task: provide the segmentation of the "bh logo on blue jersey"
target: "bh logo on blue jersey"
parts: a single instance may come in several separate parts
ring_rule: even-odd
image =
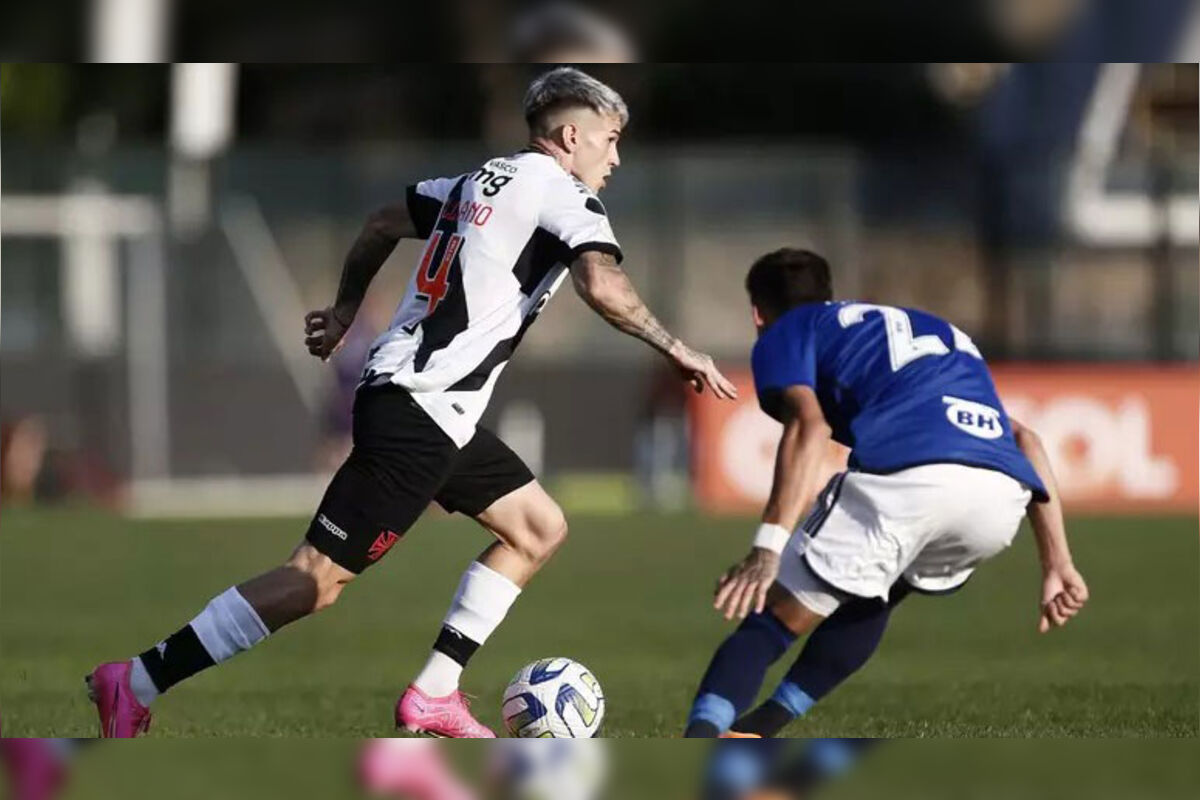
[[[955,427],[973,436],[983,439],[998,439],[1004,434],[999,410],[984,404],[950,396],[943,396],[942,401],[947,404],[946,417]]]

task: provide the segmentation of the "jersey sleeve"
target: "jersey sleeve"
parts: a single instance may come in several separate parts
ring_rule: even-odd
[[[584,187],[570,180],[554,181],[548,189],[539,215],[538,226],[558,238],[568,255],[566,263],[570,263],[582,253],[591,250],[609,253],[620,263],[623,258],[623,254],[613,232],[604,207],[597,197]]]
[[[807,386],[815,389],[816,379],[815,350],[812,335],[806,335],[802,325],[789,324],[795,320],[778,320],[755,344],[752,354],[752,368],[757,396],[762,410],[774,418],[779,418],[779,399],[781,391],[792,386]]]
[[[413,222],[420,238],[428,238],[435,225],[442,206],[458,178],[436,178],[421,181],[407,187],[407,206],[409,215]]]

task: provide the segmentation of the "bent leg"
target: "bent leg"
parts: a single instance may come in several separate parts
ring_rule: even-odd
[[[765,613],[751,615],[721,644],[709,665],[698,689],[684,734],[685,738],[714,738],[729,729],[738,715],[745,711],[754,700],[767,670],[798,638],[813,629],[824,617],[835,609],[840,599],[824,593],[793,591],[792,577],[805,566],[796,548],[789,546],[783,551],[778,581],[769,589]]]
[[[862,667],[876,650],[882,638],[892,611],[912,590],[904,581],[899,581],[892,589],[887,604],[876,598],[854,598],[842,604],[811,633],[790,670],[769,699],[735,723],[734,730],[766,737],[775,736],[788,724],[803,714]]]
[[[429,659],[413,684],[429,697],[443,697],[456,690],[466,664],[500,624],[525,585],[565,540],[567,527],[562,511],[536,481],[531,481],[496,500],[475,516],[476,520],[497,538],[463,574]]]
[[[699,685],[689,716],[684,738],[713,738],[728,729],[738,714],[753,702],[767,670],[794,642],[796,637],[776,615],[772,607],[765,612],[751,614],[718,647]]]
[[[519,587],[524,587],[566,540],[568,527],[562,510],[537,481],[533,481],[501,498],[475,518],[497,538],[497,542],[485,549],[476,561],[505,576]]]
[[[207,668],[223,662],[250,648],[283,626],[332,604],[355,574],[334,563],[307,543],[302,543],[282,566],[227,590],[211,600],[203,610],[184,627],[133,659],[129,685],[144,706],[178,683]]]

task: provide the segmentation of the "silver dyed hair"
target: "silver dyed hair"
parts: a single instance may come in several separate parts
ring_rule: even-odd
[[[615,90],[578,69],[571,67],[559,67],[541,75],[531,83],[526,93],[523,105],[525,117],[531,128],[535,126],[540,116],[549,109],[560,106],[578,106],[590,108],[597,113],[618,115],[622,126],[627,125],[629,114],[625,102]]]

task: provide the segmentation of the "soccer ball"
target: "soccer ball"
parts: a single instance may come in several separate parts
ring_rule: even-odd
[[[582,665],[570,659],[558,657],[538,660],[521,668],[508,686],[503,696],[502,714],[506,729],[511,736],[522,738],[587,738],[595,736],[604,716],[605,704],[603,692],[596,678]]]
[[[490,796],[498,800],[598,800],[603,794],[607,784],[609,760],[604,739],[574,741],[538,742],[515,739],[499,739],[492,744],[488,771],[492,791]]]

